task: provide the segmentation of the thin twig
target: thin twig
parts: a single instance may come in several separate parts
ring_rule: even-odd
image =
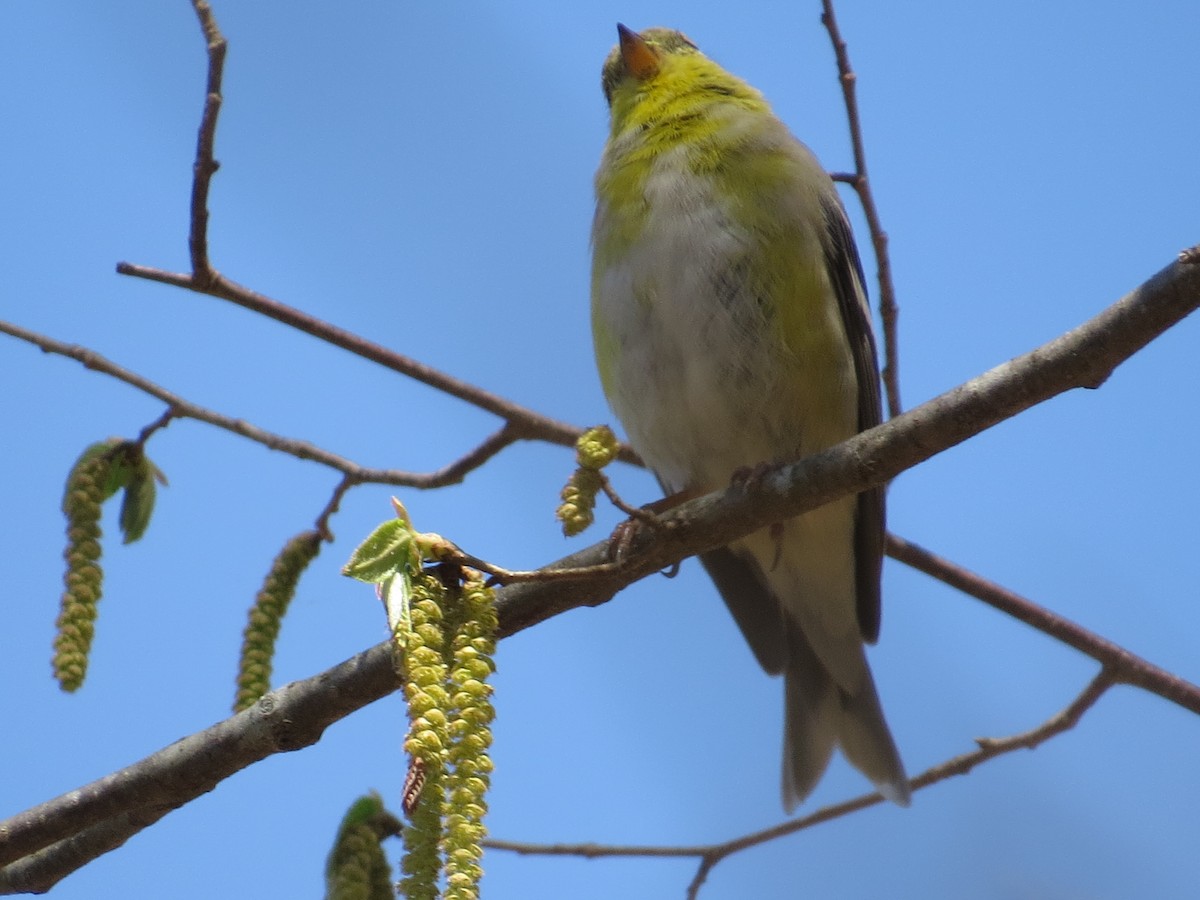
[[[1060,642],[1100,662],[1122,682],[1141,687],[1200,715],[1200,687],[1131,653],[1113,642],[949,560],[895,535],[889,534],[887,540],[888,555],[1002,611]]]
[[[218,168],[215,158],[215,136],[221,105],[223,69],[227,46],[206,0],[192,0],[206,40],[209,61],[205,97],[194,163],[189,244],[192,271],[189,275],[126,262],[117,263],[117,273],[171,285],[223,299],[304,332],[494,414],[505,420],[518,437],[573,447],[582,429],[557,421],[441,371],[252,290],[225,277],[213,265],[208,254],[208,200],[211,178]],[[622,447],[618,458],[637,464],[638,456],[628,447]]]
[[[431,488],[446,486],[460,483],[467,474],[479,468],[505,448],[525,438],[520,427],[508,421],[504,426],[486,438],[471,451],[441,469],[428,474],[426,487]]]
[[[425,473],[364,467],[306,441],[285,437],[265,430],[246,421],[221,414],[191,402],[165,389],[146,378],[120,366],[98,353],[85,347],[64,343],[8,322],[0,321],[0,332],[28,342],[47,352],[74,359],[89,369],[108,375],[168,404],[169,410],[150,427],[157,428],[176,418],[190,418],[232,432],[274,450],[286,453],[299,459],[314,461],[340,472],[357,483],[384,484],[422,489],[431,489],[461,482],[465,475],[482,465],[504,447],[523,437],[521,426],[510,424],[490,436],[460,459],[437,471]]]
[[[616,571],[592,581],[542,581],[509,586],[498,592],[499,636],[508,636],[566,610],[602,602],[632,582],[693,555],[727,545],[774,522],[786,520],[836,499],[889,481],[899,473],[1036,404],[1077,386],[1098,387],[1117,365],[1200,305],[1200,266],[1177,261],[1085,324],[1037,349],[818,455],[769,470],[754,480],[680,504],[664,513],[665,529],[641,529]],[[312,709],[290,710],[276,721],[287,726],[280,738],[247,753],[238,748],[251,731],[261,740],[259,720],[245,720],[185,739],[193,753],[164,752],[78,792],[50,801],[0,824],[0,866],[38,851],[136,807],[176,808],[252,762],[319,736],[320,729],[396,687],[388,642],[339,668],[347,678],[330,694],[323,674],[280,690],[314,688]],[[1129,653],[1129,669],[1112,666],[1117,676],[1192,710],[1200,706],[1200,688],[1184,683],[1166,685],[1137,676],[1153,667]],[[564,569],[608,562],[609,546],[606,541],[559,561],[551,568]],[[272,706],[282,695],[275,691],[258,704]],[[71,869],[57,868],[55,881]],[[372,671],[354,674],[360,665]]]
[[[573,448],[584,429],[550,418],[376,343],[232,282],[224,276],[214,272],[210,284],[202,285],[192,276],[123,262],[116,265],[119,273],[172,285],[227,300],[287,325],[498,416],[520,432],[521,437]],[[623,446],[618,456],[623,461],[636,464],[640,460],[630,447]]]
[[[501,634],[508,635],[568,608],[600,601],[631,581],[694,553],[725,544],[775,521],[804,512],[843,494],[870,487],[1000,421],[1072,386],[1098,386],[1114,366],[1194,308],[1200,297],[1197,280],[1176,268],[1164,272],[1088,325],[840,446],[758,480],[753,489],[741,487],[687,503],[670,514],[669,540],[636,541],[626,565],[611,567],[594,584],[545,581],[506,588],[501,595]],[[313,742],[329,724],[395,688],[391,646],[385,642],[335,669],[268,694],[256,707],[89,786],[32,809],[0,825],[3,858],[44,861],[42,884],[53,884],[81,862],[51,864],[46,857],[101,829],[121,823],[121,840],[260,758]],[[202,240],[192,243],[194,275],[187,276],[124,264],[127,273],[224,297],[252,308],[268,299],[217,276],[206,257],[207,187],[193,186],[193,230]],[[1067,728],[1118,678],[1158,692],[1115,667],[1107,668],[1069,708],[1053,719]],[[431,385],[494,412],[518,427],[537,424],[519,406],[505,405],[522,415],[512,417],[476,400],[501,400],[468,384],[467,397],[445,387],[461,383],[429,369]],[[212,137],[220,94],[220,65],[213,62],[211,14],[203,0],[193,0],[211,47],[206,112],[212,109]],[[981,742],[979,750],[943,764],[963,771],[1017,739]],[[559,568],[603,563],[607,542],[559,562]],[[1200,691],[1184,682],[1169,699],[1186,706]],[[579,431],[553,422],[567,431],[568,440],[556,440],[532,428],[521,435],[572,444]],[[67,353],[87,365],[103,358],[77,347]],[[853,74],[845,62],[843,86],[852,100]],[[158,388],[149,392],[175,407],[177,399]],[[196,279],[199,270],[215,275],[207,290]],[[197,150],[215,165],[210,143]],[[865,167],[860,165],[857,184],[866,187]],[[1010,747],[1029,746],[1029,734]],[[15,870],[0,872],[0,884]],[[327,332],[333,326],[311,320]],[[1142,662],[1128,653],[1129,665]],[[880,802],[872,795],[863,805]]]
[[[360,482],[346,474],[339,482],[326,505],[316,520],[314,527],[323,541],[331,542],[335,539],[329,526],[329,521],[339,508],[342,499],[347,491]]]
[[[193,0],[193,6],[197,14],[206,42],[208,61],[205,100],[198,135],[192,187],[189,249],[193,271],[202,284],[212,272],[208,256],[207,231],[209,215],[207,205],[211,180],[219,166],[214,157],[216,129],[222,102],[221,94],[227,43],[206,0]]]
[[[710,871],[722,860],[738,852],[824,823],[881,803],[883,799],[877,792],[818,809],[809,815],[723,842],[703,845],[620,846],[591,843],[577,844],[545,844],[489,839],[483,842],[488,848],[528,855],[576,856],[588,858],[609,857],[698,857],[701,865],[688,888],[687,896],[694,899]],[[1102,669],[1066,707],[1034,729],[1003,738],[977,738],[977,749],[952,758],[930,768],[911,780],[910,784],[914,792],[955,776],[966,774],[982,763],[1019,749],[1032,749],[1053,737],[1073,728],[1083,716],[1119,678],[1107,667]]]
[[[510,570],[489,562],[455,547],[452,561],[461,565],[472,567],[489,576],[489,584],[507,585],[559,581],[586,582],[620,574],[621,570],[621,563],[617,561],[604,562],[591,565],[557,568],[547,567],[535,570]]]
[[[892,276],[887,234],[883,227],[869,182],[861,120],[856,95],[857,77],[851,66],[846,45],[837,26],[832,0],[822,0],[822,23],[828,32],[835,54],[847,115],[856,170],[852,175],[834,175],[835,179],[845,181],[854,188],[860,200],[868,226],[877,263],[880,294],[879,304],[883,330],[884,363],[882,377],[888,404],[889,418],[899,415],[902,410],[899,386],[898,327],[898,305]]]
[[[911,789],[915,792],[955,776],[964,775],[985,762],[1019,749],[1031,749],[1074,727],[1086,712],[1094,706],[1115,681],[1112,674],[1103,668],[1082,691],[1063,709],[1034,729],[1004,738],[981,738],[976,741],[978,748],[931,767],[910,781]],[[715,846],[705,853],[687,894],[689,900],[694,900],[709,871],[721,860],[742,850],[792,834],[881,803],[884,799],[877,792],[818,810],[808,816],[726,842]]]
[[[144,447],[146,443],[153,434],[169,425],[172,420],[180,417],[179,411],[172,405],[159,417],[141,430],[136,440],[136,444],[140,447]]]
[[[661,521],[653,510],[642,507],[634,507],[623,500],[613,486],[608,476],[601,472],[601,488],[607,498],[614,507],[631,519],[638,521],[651,528],[661,527]]]

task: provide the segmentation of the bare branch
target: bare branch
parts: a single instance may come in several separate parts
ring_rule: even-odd
[[[623,561],[624,575],[598,582],[597,592],[616,591],[645,574],[667,568],[688,555],[724,546],[753,531],[790,518],[842,496],[885,483],[901,472],[1016,414],[1073,387],[1099,387],[1117,365],[1200,305],[1200,265],[1174,263],[1093,319],[1032,352],[1027,353],[842,444],[798,462],[775,467],[751,484],[739,485],[679,505],[661,514],[660,529],[641,529],[630,543],[630,552]],[[562,610],[557,599],[541,597],[541,584],[513,586],[510,613],[523,627]],[[572,556],[570,565],[591,565],[607,561],[603,554],[587,552]]]
[[[221,104],[223,68],[227,46],[206,0],[192,0],[206,40],[209,61],[204,102],[194,164],[189,241],[192,274],[185,274],[124,262],[117,263],[116,272],[182,288],[223,299],[304,332],[505,419],[511,439],[537,439],[564,446],[573,446],[581,430],[553,419],[368,340],[238,284],[219,273],[208,258],[208,198],[211,179],[219,166],[215,159],[215,135]],[[638,458],[631,448],[623,447],[619,458],[637,464]]]
[[[871,793],[817,810],[806,816],[724,842],[706,845],[652,846],[624,846],[587,844],[544,844],[488,839],[483,842],[488,848],[529,855],[576,856],[589,858],[612,857],[698,857],[701,863],[687,891],[688,898],[695,898],[711,870],[722,860],[738,852],[824,823],[881,803],[884,799],[877,793]],[[982,763],[1019,749],[1033,749],[1053,737],[1073,728],[1115,682],[1115,675],[1105,668],[1065,708],[1035,728],[1010,737],[977,739],[978,748],[930,768],[912,780],[911,785],[915,791],[955,776],[966,774]]]
[[[76,860],[79,856],[76,838],[103,851],[120,845],[133,834],[171,810],[208,791],[234,773],[270,755],[299,749],[314,744],[329,725],[397,688],[389,644],[385,642],[317,676],[285,686],[264,696],[254,707],[181,740],[131,766],[0,823],[0,866],[42,850],[46,851],[26,869],[0,869],[0,891],[45,890],[75,868],[61,869],[55,861]],[[37,882],[28,881],[36,871]]]
[[[204,286],[191,275],[163,271],[122,262],[116,267],[119,273],[161,282],[227,300],[297,329],[498,416],[506,421],[520,438],[539,440],[572,448],[582,429],[543,415],[455,377],[244,287],[214,272],[209,283]],[[618,457],[627,462],[638,463],[638,458],[631,448],[623,447]]]
[[[413,485],[431,489],[460,483],[467,474],[481,467],[504,449],[523,438],[520,427],[510,421],[503,426],[462,457],[439,470],[428,474],[423,484]]]
[[[314,528],[324,541],[333,541],[333,535],[329,525],[330,520],[340,507],[340,503],[346,492],[359,483],[349,476],[345,476],[335,488],[329,500],[314,524]]]
[[[1113,642],[1056,614],[1041,606],[944,558],[890,533],[887,540],[888,555],[1000,610],[1103,664],[1121,682],[1141,687],[1200,715],[1200,689],[1183,679],[1136,656]]]
[[[152,435],[156,432],[168,426],[173,419],[180,417],[179,411],[173,406],[168,406],[167,410],[155,420],[141,430],[138,435],[136,442],[139,447],[143,447]],[[4,323],[0,323],[0,328],[3,328]]]
[[[198,135],[191,199],[191,221],[189,239],[189,250],[194,273],[202,280],[212,271],[208,257],[207,233],[208,215],[207,202],[212,177],[219,167],[214,157],[216,128],[222,101],[221,91],[227,43],[221,32],[210,7],[205,0],[193,0],[193,6],[199,19],[206,43],[209,63],[207,76],[205,100]]]
[[[865,214],[877,263],[880,294],[879,303],[883,328],[884,363],[882,378],[888,402],[889,417],[896,417],[902,410],[899,388],[898,338],[897,333],[898,307],[892,275],[887,233],[883,228],[868,177],[864,142],[856,92],[857,77],[850,64],[847,48],[838,28],[831,0],[822,0],[822,23],[828,32],[835,54],[847,115],[856,170],[852,175],[835,175],[835,180],[845,181],[855,189]]]
[[[65,877],[97,858],[122,846],[128,839],[165,816],[171,809],[163,808],[150,811],[133,806],[129,811],[120,812],[0,869],[0,893],[45,893]]]
[[[890,480],[896,474],[1035,404],[1075,386],[1099,386],[1115,366],[1200,304],[1200,265],[1182,262],[1172,265],[1089,322],[1042,347],[819,455],[774,469],[754,481],[683,503],[663,513],[659,527],[638,529],[623,560],[609,565],[607,540],[546,567],[554,571],[593,565],[605,566],[594,578],[514,584],[499,591],[500,637],[507,636],[568,609],[600,603],[641,577],[847,494]],[[223,778],[265,756],[314,742],[327,725],[396,688],[388,643],[383,643],[330,671],[270,693],[255,708],[189,738],[129,768],[1,823],[0,866],[36,852],[131,809],[173,809],[211,788]],[[1163,684],[1149,663],[1123,650],[1114,657],[1093,687],[1098,693],[1113,680],[1128,681],[1194,711],[1200,704],[1200,687],[1178,680]]]
[[[8,322],[0,321],[0,331],[32,344],[47,352],[72,358],[89,369],[106,374],[168,404],[168,411],[144,431],[138,440],[145,440],[151,433],[176,418],[189,418],[213,425],[299,459],[314,461],[340,472],[355,483],[374,483],[428,489],[459,483],[468,473],[479,467],[505,447],[523,438],[522,426],[509,423],[458,460],[433,473],[420,473],[364,467],[306,441],[285,437],[262,429],[246,421],[221,414],[184,399],[140,375],[120,366],[98,353],[85,347],[64,343]]]

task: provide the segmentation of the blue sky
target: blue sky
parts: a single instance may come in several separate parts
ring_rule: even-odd
[[[816,4],[521,2],[495,8],[365,2],[336,15],[328,4],[214,1],[229,47],[210,232],[213,261],[229,277],[549,415],[582,425],[611,420],[592,366],[587,311],[591,178],[607,127],[597,76],[616,23],[680,26],[715,59],[758,86],[832,171],[851,167],[839,87]],[[1062,4],[843,4],[838,16],[856,66],[874,188],[891,242],[901,313],[902,392],[911,407],[1086,320],[1199,240],[1194,6],[1190,3]],[[493,417],[219,301],[115,275],[117,260],[184,269],[188,194],[206,59],[190,4],[134,1],[117,4],[24,3],[10,7],[0,189],[5,277],[0,317],[96,350],[196,402],[373,465],[426,471],[455,458],[496,427]],[[131,547],[106,544],[106,587],[89,681],[77,696],[61,695],[47,669],[60,585],[62,479],[82,447],[111,434],[131,436],[163,411],[156,400],[7,338],[0,341],[6,513],[0,522],[7,602],[0,604],[0,666],[7,731],[0,745],[0,814],[7,815],[108,773],[226,716],[245,613],[274,552],[321,511],[335,476],[194,422],[175,422],[149,449],[171,480],[146,539]],[[573,612],[504,643],[499,656],[492,834],[503,839],[665,844],[718,840],[777,823],[782,685],[763,676],[694,562],[675,579],[649,578],[604,607]],[[1009,586],[1193,681],[1200,680],[1195,506],[1197,320],[1188,320],[1119,369],[1102,390],[1067,394],[900,476],[889,494],[892,530]],[[912,809],[880,808],[738,855],[712,872],[702,897],[1181,898],[1195,896],[1198,719],[1158,698],[1118,687],[1072,733],[916,795]],[[337,819],[358,794],[375,787],[394,805],[404,773],[402,704],[394,696],[331,728],[317,746],[246,770],[59,885],[55,897],[315,896]],[[896,563],[887,563],[883,639],[870,656],[896,738],[912,773],[973,747],[973,739],[1030,729],[1070,700],[1096,670],[1092,661]],[[401,494],[416,522],[505,567],[536,567],[584,544],[562,539],[551,514],[572,459],[560,447],[515,446],[455,489]],[[384,618],[369,591],[337,574],[357,539],[389,513],[387,488],[351,493],[283,628],[276,671],[279,683],[317,673],[385,637]],[[485,897],[682,897],[692,862],[536,859],[489,853]],[[863,778],[837,759],[805,810],[863,792]],[[626,467],[612,473],[627,500],[653,499],[650,476]]]

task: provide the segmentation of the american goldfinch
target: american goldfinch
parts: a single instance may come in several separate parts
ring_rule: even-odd
[[[596,356],[604,391],[632,444],[668,492],[707,492],[727,487],[733,474],[766,463],[794,460],[830,447],[882,421],[878,365],[861,266],[847,217],[831,179],[808,148],[791,135],[759,92],[709,59],[679,31],[653,27],[639,34],[618,25],[619,41],[603,65],[602,88],[610,108],[611,129],[595,179],[596,207],[593,229],[592,320]],[[782,795],[788,812],[809,794],[828,766],[835,745],[888,799],[905,806],[911,798],[905,771],[883,714],[863,645],[879,636],[885,492],[874,488],[770,527],[700,558],[764,670],[785,676],[785,726]]]

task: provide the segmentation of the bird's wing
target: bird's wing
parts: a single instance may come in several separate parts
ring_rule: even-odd
[[[783,670],[788,654],[784,615],[780,604],[763,582],[757,562],[734,553],[728,546],[700,554],[699,559],[717,588],[761,667],[770,674],[780,674]]]
[[[826,231],[825,260],[830,280],[836,294],[842,320],[853,357],[858,389],[858,425],[860,432],[882,423],[882,405],[877,354],[862,267],[846,214],[835,193],[823,200]],[[885,536],[885,489],[881,486],[859,494],[855,535],[857,595],[857,615],[862,638],[869,643],[877,641],[880,625],[880,582]]]

